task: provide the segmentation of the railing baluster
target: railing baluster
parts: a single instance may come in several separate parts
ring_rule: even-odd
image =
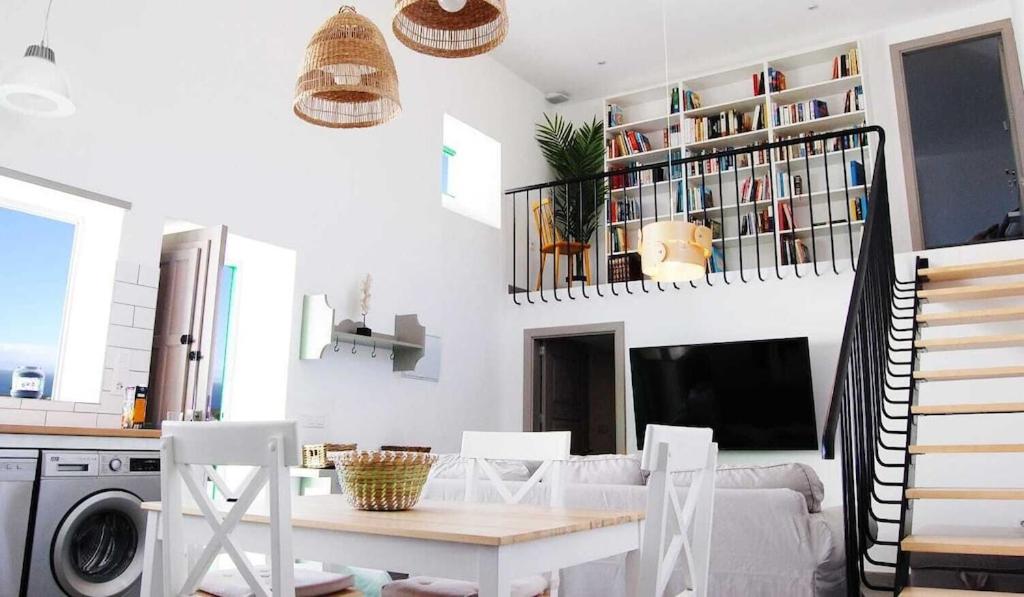
[[[741,214],[741,209],[740,205],[741,201],[739,182],[738,178],[740,172],[738,159],[734,155],[732,170],[733,170],[734,186],[736,195],[735,202],[735,208],[737,231],[737,241],[740,279],[745,285],[747,282],[744,271],[743,254],[743,240],[742,227],[744,219]],[[724,233],[724,223],[723,225],[723,235]],[[756,232],[755,234],[755,244],[756,242]]]
[[[720,224],[721,232],[721,236],[719,240],[722,254],[722,271],[723,279],[726,285],[730,285],[731,283],[728,278],[728,255],[727,251],[724,203],[722,161],[725,158],[718,157],[717,180]]]
[[[594,250],[592,266],[595,271],[595,280],[594,289],[598,296],[602,298],[605,296],[602,292],[600,286],[601,269],[602,269],[601,263],[600,238],[602,234],[602,226],[599,218],[598,201],[598,190],[603,187],[607,187],[609,182],[606,178],[601,178],[592,186],[592,212],[597,223],[595,226],[594,237]]]
[[[810,221],[811,245],[811,250],[813,266],[813,270],[816,276],[820,276],[818,269],[818,263],[816,249],[817,244],[815,232],[817,227],[814,216],[813,203],[813,192],[810,167],[810,158],[811,150],[814,146],[814,142],[808,140],[804,155],[805,166],[805,172],[807,187],[807,199]],[[790,206],[795,212],[795,207]]]
[[[843,176],[846,202],[848,236],[851,265],[852,269],[856,272],[856,267],[853,243],[853,233],[852,222],[855,216],[855,212],[851,208],[851,200],[849,179],[847,171],[848,167],[846,152],[846,143],[844,138],[840,144]]]
[[[785,242],[784,249],[790,249],[789,261],[797,278],[802,278],[798,268],[799,256],[796,243],[796,209],[791,160],[791,146],[786,146],[786,170],[788,182],[786,192],[787,203],[789,208],[789,225],[788,232],[789,238]]]
[[[822,141],[823,153],[823,168],[825,176],[826,199],[828,219],[830,250],[833,271],[837,276],[839,273],[836,263],[833,223],[832,202],[831,196],[832,190],[830,182],[828,159],[828,141]]]

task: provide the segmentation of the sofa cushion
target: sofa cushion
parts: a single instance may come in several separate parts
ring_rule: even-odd
[[[467,473],[468,459],[463,458],[458,454],[441,454],[431,469],[430,477],[441,479],[465,479]],[[531,473],[524,462],[503,460],[492,460],[488,461],[495,469],[502,480],[509,481],[525,481],[529,479]],[[477,473],[477,479],[487,479],[486,473],[478,466]]]
[[[640,467],[640,454],[630,455],[604,454],[588,456],[571,456],[563,468],[563,479],[569,484],[643,485],[645,480]]]
[[[803,495],[807,503],[808,513],[820,512],[824,493],[824,485],[811,466],[801,463],[786,463],[774,465],[759,466],[743,465],[720,465],[716,471],[716,487],[735,489],[790,489]],[[690,486],[696,471],[684,471],[672,474],[674,485],[679,486]]]

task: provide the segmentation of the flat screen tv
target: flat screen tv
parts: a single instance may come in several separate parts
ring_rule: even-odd
[[[723,450],[812,450],[818,447],[809,355],[808,338],[794,338],[709,344],[632,348],[630,354],[637,439],[642,450],[646,424],[656,424],[713,428],[715,440]]]

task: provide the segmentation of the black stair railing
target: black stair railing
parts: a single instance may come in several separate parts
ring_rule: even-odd
[[[876,590],[892,591],[895,587],[885,580],[894,574],[902,554],[898,546],[909,520],[904,492],[910,471],[907,447],[911,423],[909,411],[914,353],[912,347],[916,331],[916,281],[901,281],[896,273],[885,166],[883,133],[878,143],[869,199],[870,208],[864,228],[832,396],[822,440],[823,457],[833,459],[838,454],[842,465],[848,595],[859,595],[861,585]]]
[[[683,158],[678,149],[662,151],[663,162],[643,164],[616,159],[621,166],[596,175],[506,190],[506,221],[511,220],[511,265],[508,288],[515,304],[548,304],[696,288],[698,284],[660,284],[644,278],[640,266],[641,229],[646,224],[672,218],[707,224],[713,231],[713,254],[701,283],[708,286],[739,284],[854,271],[863,255],[862,240],[879,171],[883,134],[879,127],[865,127],[796,137],[742,148],[725,148]]]

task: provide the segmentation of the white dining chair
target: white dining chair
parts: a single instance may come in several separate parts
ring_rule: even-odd
[[[641,549],[638,597],[663,597],[678,562],[682,559],[682,576],[684,585],[679,595],[690,597],[708,597],[710,550],[718,447],[712,440],[712,429],[648,425],[646,429],[642,463],[643,470],[648,471],[646,519]],[[696,471],[685,499],[681,504],[671,474],[683,471]]]
[[[352,583],[352,577],[316,571],[300,571],[297,581],[292,554],[290,479],[288,467],[299,464],[295,422],[165,422],[162,428],[161,447],[161,520],[163,586],[161,596],[217,595],[294,596],[298,587],[303,595],[318,596],[339,594],[360,595],[356,592],[344,593]],[[268,489],[269,542],[267,548],[270,567],[256,567],[230,535],[264,488]],[[211,536],[196,557],[183,533],[183,486],[210,528]],[[214,466],[237,466],[252,467],[246,478],[236,487],[230,487]],[[216,486],[222,495],[234,500],[226,514],[209,497],[208,480]],[[235,567],[234,571],[209,571],[220,552],[226,552]]]
[[[482,481],[488,481],[506,504],[518,504],[536,486],[543,481],[545,486],[550,487],[548,505],[552,507],[565,507],[565,487],[562,477],[563,464],[570,457],[571,432],[484,432],[468,431],[463,433],[460,456],[466,460],[465,501],[474,502],[479,499]],[[477,595],[476,583],[427,577],[414,577],[384,585],[381,597],[465,597]],[[545,575],[520,579],[512,583],[512,597],[534,597],[541,594],[557,597],[559,574],[557,570]],[[491,463],[500,460],[508,461],[541,462],[533,474],[516,490],[509,487]],[[487,479],[479,479],[481,471]]]

